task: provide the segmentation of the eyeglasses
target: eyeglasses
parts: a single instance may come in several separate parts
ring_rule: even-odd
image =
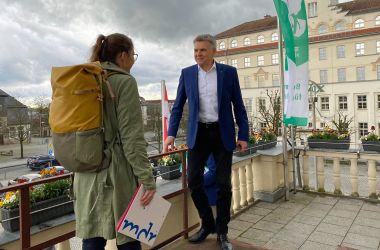
[[[136,53],[133,54],[134,60],[135,62],[138,58],[138,54]]]

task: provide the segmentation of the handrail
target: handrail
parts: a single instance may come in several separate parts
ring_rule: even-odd
[[[20,229],[21,249],[42,249],[69,239],[75,236],[75,230],[37,245],[31,247],[31,232],[30,234],[31,220],[30,197],[29,190],[32,186],[51,182],[72,177],[74,173],[68,173],[57,176],[50,177],[30,182],[18,184],[6,187],[0,188],[0,193],[11,191],[20,190],[19,217]],[[181,195],[183,194],[184,199],[183,216],[183,231],[176,235],[166,240],[158,246],[160,247],[173,241],[182,236],[186,238],[188,237],[188,232],[192,230],[196,225],[194,225],[189,228],[188,223],[188,208],[187,195],[188,191],[187,186],[187,178],[186,174],[187,166],[186,155],[187,149],[179,149],[181,150],[172,151],[155,155],[148,157],[150,159],[155,159],[163,156],[177,153],[181,154],[182,162],[182,189],[171,194],[165,195],[164,198],[168,199],[174,196]],[[152,249],[156,249],[154,246]]]

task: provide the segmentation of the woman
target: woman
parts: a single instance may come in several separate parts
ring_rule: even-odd
[[[133,195],[139,183],[144,184],[145,192],[141,200],[142,205],[148,205],[155,193],[155,184],[146,150],[146,142],[143,136],[143,130],[142,117],[136,80],[129,72],[137,58],[131,39],[125,35],[116,33],[108,36],[100,35],[92,49],[91,62],[100,61],[102,66],[110,75],[108,79],[116,98],[113,100],[107,87],[103,87],[105,117],[104,115],[105,137],[106,142],[110,143],[118,132],[117,140],[112,149],[112,160],[109,168],[97,173],[75,173],[74,186],[76,222],[76,233],[78,237],[83,238],[83,249],[90,250],[104,249],[107,240],[116,238],[117,248],[130,250],[141,249],[140,243],[124,235],[117,233],[115,229],[119,219],[122,215]]]

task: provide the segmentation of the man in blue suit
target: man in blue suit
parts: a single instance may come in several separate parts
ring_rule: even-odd
[[[194,57],[197,64],[183,69],[179,81],[176,100],[173,106],[169,126],[168,137],[165,141],[164,152],[168,150],[168,146],[173,146],[186,100],[188,101],[189,113],[187,130],[188,160],[188,185],[194,203],[202,221],[201,229],[188,239],[192,243],[198,243],[202,241],[211,233],[217,232],[217,239],[222,249],[233,249],[227,237],[232,194],[231,185],[232,152],[236,147],[242,151],[247,150],[248,132],[248,121],[246,112],[243,102],[236,69],[230,66],[216,63],[214,57],[216,50],[216,42],[214,37],[210,35],[199,35],[194,40]],[[210,152],[214,154],[216,165],[217,201],[217,217],[215,221],[204,189],[203,182],[204,167]],[[234,115],[238,128],[238,138],[236,142]]]

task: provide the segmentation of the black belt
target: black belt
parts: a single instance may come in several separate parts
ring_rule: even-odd
[[[207,123],[199,122],[199,127],[203,128],[210,129],[218,128],[219,124],[218,126],[218,122],[209,122]]]

